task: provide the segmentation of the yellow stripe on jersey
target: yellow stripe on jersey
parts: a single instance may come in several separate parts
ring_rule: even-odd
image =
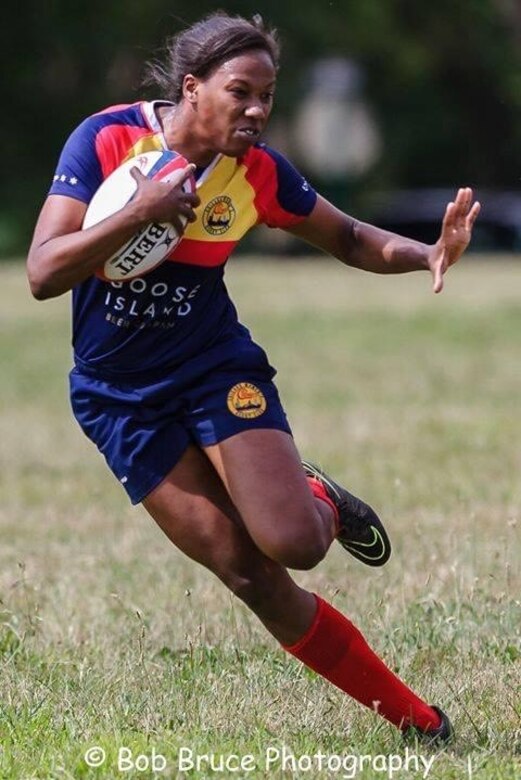
[[[139,139],[129,150],[127,154],[120,164],[135,156],[152,151],[163,151],[164,149],[160,139],[157,134],[150,135],[150,134]]]
[[[192,240],[237,242],[257,223],[258,214],[254,205],[255,191],[246,178],[247,168],[244,164],[238,164],[236,159],[222,156],[208,177],[196,190],[202,202],[196,210],[197,221],[188,225],[185,231],[185,237]]]

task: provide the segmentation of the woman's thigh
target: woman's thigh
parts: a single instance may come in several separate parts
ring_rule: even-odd
[[[227,559],[258,554],[245,529],[238,513],[213,466],[197,446],[189,446],[183,455],[164,480],[144,498],[142,504],[172,542],[189,557],[216,572],[225,567]]]
[[[335,535],[334,517],[326,503],[315,500],[308,486],[299,455],[291,435],[283,431],[266,429],[246,431],[226,439],[218,444],[205,448],[205,452],[217,471],[247,530],[255,543],[265,554],[291,568],[309,568],[317,563],[323,557]]]

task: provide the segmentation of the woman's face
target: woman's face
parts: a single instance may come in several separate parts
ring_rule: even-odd
[[[233,58],[223,63],[204,80],[189,76],[185,77],[185,89],[184,96],[194,108],[192,131],[199,146],[214,154],[219,153],[234,157],[242,156],[258,140],[267,123],[272,107],[276,76],[276,70],[268,53],[262,50],[253,50]]]

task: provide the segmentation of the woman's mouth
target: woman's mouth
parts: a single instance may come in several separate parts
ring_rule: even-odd
[[[240,127],[235,131],[237,135],[251,141],[255,141],[260,135],[260,130],[256,128],[252,127],[244,126],[245,127]]]

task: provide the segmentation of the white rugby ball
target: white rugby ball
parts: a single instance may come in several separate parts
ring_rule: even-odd
[[[170,181],[174,173],[189,164],[185,158],[174,152],[166,150],[146,152],[129,159],[113,171],[103,182],[95,193],[87,208],[83,224],[85,230],[110,216],[125,206],[134,196],[137,185],[130,172],[132,168],[137,167],[141,173],[151,179],[166,182]],[[133,237],[108,259],[95,275],[107,281],[123,281],[130,280],[150,272],[160,264],[180,241],[182,237],[171,224],[153,222],[138,230]],[[195,179],[192,174],[183,184],[183,191],[193,193],[196,187]],[[184,228],[186,224],[186,218],[179,216]]]

